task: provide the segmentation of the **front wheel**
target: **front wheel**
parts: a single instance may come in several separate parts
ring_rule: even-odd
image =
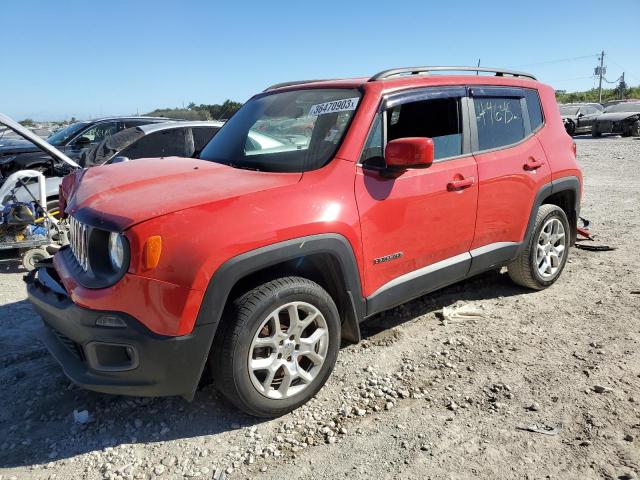
[[[539,207],[533,232],[526,248],[508,267],[509,276],[515,283],[531,289],[540,290],[552,285],[560,275],[566,263],[570,241],[570,227],[565,213],[562,209],[554,205],[546,204]]]
[[[298,277],[284,277],[263,284],[233,300],[224,313],[210,358],[210,364],[216,387],[230,402],[251,415],[262,417],[273,417],[285,414],[304,404],[320,390],[333,370],[340,345],[340,321],[338,311],[332,298],[321,286],[307,279]]]

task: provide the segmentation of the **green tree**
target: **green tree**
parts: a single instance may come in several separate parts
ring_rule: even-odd
[[[31,119],[30,118],[26,118],[26,119],[19,121],[18,123],[25,127],[33,127],[35,126],[35,122]]]

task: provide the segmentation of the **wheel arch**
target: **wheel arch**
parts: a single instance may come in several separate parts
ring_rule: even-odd
[[[355,344],[360,340],[359,322],[365,317],[365,300],[362,296],[359,271],[354,252],[346,237],[338,234],[321,234],[298,238],[266,246],[229,259],[218,268],[209,282],[195,322],[195,328],[213,324],[213,328],[207,329],[209,350],[215,339],[225,306],[232,296],[279,276],[297,275],[302,276],[306,275],[318,283],[333,296],[342,319],[342,339]],[[207,360],[206,356],[202,360],[198,379],[202,376]]]
[[[569,176],[557,179],[543,186],[538,192],[534,201],[526,231],[525,236],[518,250],[518,255],[528,245],[535,226],[535,221],[538,210],[542,204],[552,204],[562,208],[568,218],[571,230],[571,246],[575,243],[577,232],[577,222],[580,211],[581,187],[580,180],[574,176]]]

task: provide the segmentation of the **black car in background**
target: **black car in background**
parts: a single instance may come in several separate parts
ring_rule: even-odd
[[[198,156],[201,151],[222,126],[224,122],[214,121],[180,121],[149,124],[127,129],[105,139],[98,144],[82,153],[78,161],[83,168],[144,158],[170,157],[174,156],[194,158]]]
[[[159,117],[110,117],[87,121],[76,122],[63,129],[56,132],[46,139],[48,143],[54,146],[72,159],[78,159],[83,150],[99,143],[108,137],[126,129],[143,125],[168,121],[170,119]],[[46,176],[55,176],[64,174],[64,167],[54,162],[50,156],[27,141],[4,138],[0,134],[0,186],[10,174],[20,170],[31,169],[39,170]]]
[[[604,133],[619,134],[623,136],[629,136],[640,137],[640,102],[635,101],[614,104],[606,107],[603,113],[599,115],[593,124],[591,132],[593,137],[599,137]]]
[[[602,113],[603,107],[598,104],[583,103],[581,104],[565,104],[559,106],[562,119],[567,133],[572,136],[581,133],[587,133],[591,132],[593,123],[598,115]]]

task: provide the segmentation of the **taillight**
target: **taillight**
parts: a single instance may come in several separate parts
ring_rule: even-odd
[[[577,146],[575,141],[572,141],[572,151],[575,159],[577,156]]]

